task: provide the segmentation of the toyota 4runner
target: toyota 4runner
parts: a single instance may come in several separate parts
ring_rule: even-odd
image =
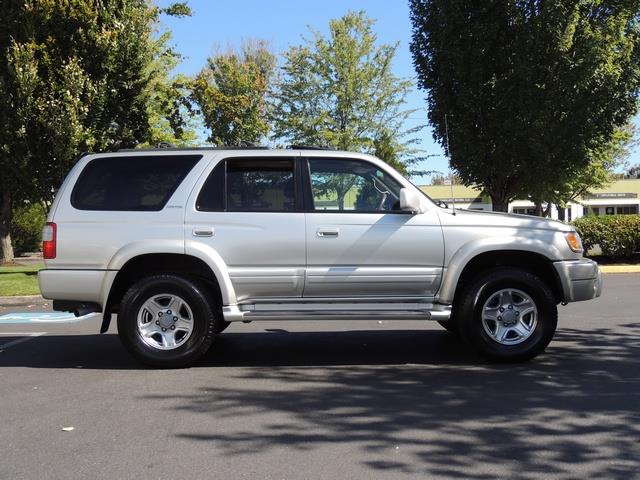
[[[231,323],[264,320],[436,320],[492,360],[525,361],[545,350],[556,329],[558,304],[591,299],[601,294],[601,277],[597,264],[582,257],[581,239],[570,225],[535,217],[457,210],[439,206],[382,160],[363,154],[309,149],[275,150],[259,149],[169,148],[86,155],[76,163],[57,194],[43,232],[43,251],[46,267],[38,276],[43,297],[53,300],[54,309],[82,315],[102,312],[102,332],[107,331],[113,314],[117,314],[118,332],[125,347],[142,362],[163,368],[193,365],[210,347],[215,337]]]

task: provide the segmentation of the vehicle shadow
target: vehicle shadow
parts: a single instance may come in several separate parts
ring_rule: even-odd
[[[352,365],[431,364],[464,364],[473,365],[485,362],[454,336],[444,331],[422,330],[375,330],[292,332],[280,329],[269,329],[263,332],[225,333],[216,338],[210,352],[193,368],[220,367],[331,366]],[[110,370],[148,369],[124,351],[117,334],[49,335],[36,338],[4,352],[0,359],[0,366],[19,366],[33,368],[76,368],[81,364],[85,369]],[[0,347],[21,338],[5,334],[0,339]]]
[[[154,402],[173,412],[202,415],[200,429],[175,434],[181,440],[210,443],[215,450],[232,456],[291,449],[303,453],[330,443],[359,450],[354,461],[377,471],[409,474],[432,478],[532,478],[549,477],[567,479],[587,475],[593,478],[638,478],[640,465],[640,322],[593,330],[559,329],[547,353],[528,363],[510,365],[492,364],[479,358],[449,333],[435,330],[395,330],[331,332],[289,332],[278,330],[256,333],[226,333],[217,339],[211,352],[193,371],[212,370],[212,375],[197,375],[189,389],[139,396],[140,401]],[[143,368],[125,353],[115,335],[81,337],[75,336],[40,337],[0,355],[0,365],[37,368],[134,369]],[[225,429],[216,427],[229,418],[244,418]]]

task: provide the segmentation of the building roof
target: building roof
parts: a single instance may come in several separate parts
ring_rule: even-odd
[[[632,194],[636,194],[637,198],[640,198],[640,179],[621,179],[613,182],[604,188],[594,189],[589,193],[592,195],[621,193]],[[453,194],[458,201],[464,201],[461,199],[469,199],[481,197],[483,202],[491,202],[487,195],[483,196],[480,188],[461,185],[453,185]],[[423,185],[418,187],[435,200],[446,200],[452,198],[451,186],[445,185]],[[582,198],[590,198],[588,194]]]
[[[453,185],[453,195],[456,199],[456,201],[464,202],[466,198],[469,202],[473,199],[480,198],[483,202],[485,199],[488,203],[488,198],[482,196],[482,190],[475,187],[471,187],[463,185]],[[448,185],[439,185],[435,186],[429,185],[418,186],[423,191],[432,198],[436,200],[450,201],[452,197],[452,187]]]
[[[594,194],[603,193],[636,193],[640,198],[640,179],[622,179],[613,182],[604,188],[591,190],[590,193]]]

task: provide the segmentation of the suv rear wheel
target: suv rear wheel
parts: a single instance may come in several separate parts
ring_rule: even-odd
[[[212,343],[216,331],[222,328],[222,319],[216,316],[217,309],[212,300],[205,285],[192,279],[169,274],[162,274],[144,278],[132,286],[122,298],[118,320],[118,331],[122,342],[129,352],[142,362],[155,367],[177,368],[190,366],[206,353]]]
[[[557,308],[554,296],[546,284],[538,277],[530,272],[515,268],[497,268],[482,273],[472,281],[460,297],[459,309],[457,313],[457,327],[462,338],[476,348],[480,353],[494,360],[512,362],[529,360],[544,351],[554,335],[557,324]]]

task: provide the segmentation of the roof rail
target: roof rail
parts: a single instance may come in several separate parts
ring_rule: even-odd
[[[122,149],[118,149],[117,152],[129,152],[152,151],[165,151],[169,150],[184,151],[213,150],[269,150],[268,146],[218,146],[214,147],[210,146],[192,147],[167,146],[161,147],[128,148]]]
[[[332,148],[328,147],[312,146],[297,144],[292,144],[287,146],[288,149],[305,150],[332,150]]]

